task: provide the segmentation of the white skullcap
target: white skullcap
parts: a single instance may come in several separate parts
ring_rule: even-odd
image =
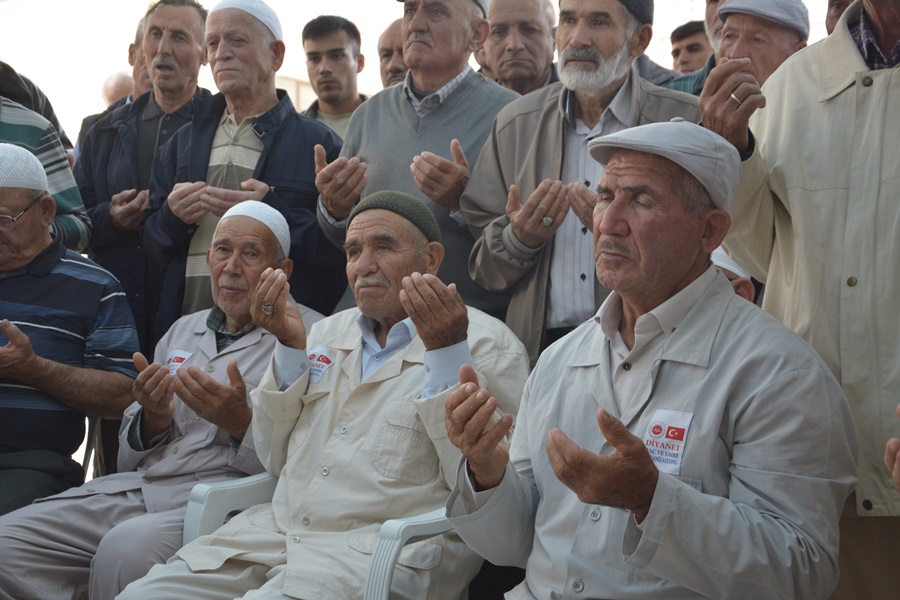
[[[254,17],[267,27],[274,36],[277,41],[283,41],[282,31],[279,19],[273,9],[261,0],[222,0],[213,9],[209,11],[209,15],[220,10],[232,8],[241,10],[249,14]]]
[[[748,273],[729,256],[725,252],[720,246],[712,252],[711,259],[716,266],[729,271],[740,277],[750,279],[751,277],[749,273]]]
[[[241,216],[249,217],[258,221],[264,225],[272,232],[282,249],[285,257],[289,257],[290,247],[290,232],[288,224],[282,214],[277,210],[269,205],[259,201],[251,200],[246,200],[231,207],[222,217],[217,225],[216,232],[220,224],[230,217]]]
[[[47,191],[49,186],[45,170],[37,157],[27,150],[16,145],[5,143],[0,143],[0,188],[17,188],[41,191]]]

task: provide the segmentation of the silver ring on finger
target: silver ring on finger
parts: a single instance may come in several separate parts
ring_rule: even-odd
[[[275,311],[275,306],[273,305],[262,305],[261,308],[262,312],[267,315],[273,315]]]
[[[544,216],[541,220],[542,225],[548,228],[552,227],[554,223],[554,219],[552,217],[548,216]]]
[[[739,106],[743,103],[742,102],[733,92],[730,94],[730,98]]]

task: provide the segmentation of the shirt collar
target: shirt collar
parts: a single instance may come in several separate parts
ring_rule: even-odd
[[[59,261],[66,252],[66,248],[60,242],[54,238],[48,246],[43,250],[29,263],[23,267],[4,274],[0,274],[0,279],[5,279],[25,275],[29,275],[37,277],[42,277],[50,273],[53,268]]]
[[[868,67],[873,70],[892,68],[900,63],[900,42],[896,43],[891,50],[891,57],[885,56],[878,44],[869,19],[863,6],[858,23],[850,27],[851,34],[858,47],[861,54]]]
[[[634,72],[634,68],[631,68],[624,82],[616,93],[612,100],[603,113],[597,127],[601,127],[606,119],[611,118],[615,118],[623,124],[627,126],[631,123],[632,101],[632,91]],[[575,92],[566,88],[565,113],[565,118],[572,130],[577,130],[577,120],[574,106]]]
[[[412,79],[412,72],[408,70],[403,86],[403,90],[408,100],[420,118],[444,102],[461,84],[472,71],[470,66],[466,65],[460,73],[441,88],[435,92],[426,95],[420,100],[414,91]]]
[[[716,276],[717,270],[712,264],[705,272],[673,296],[647,313],[640,316],[635,324],[635,333],[648,333],[655,329],[661,330],[668,338],[674,333],[677,327],[691,309],[695,305]],[[600,308],[594,318],[600,325],[606,337],[612,341],[617,333],[622,317],[622,299],[617,292],[613,292]]]
[[[224,348],[256,329],[256,325],[252,321],[238,332],[232,332],[226,328],[226,315],[218,306],[214,305],[210,310],[206,322],[207,328],[216,334],[217,341],[218,351],[221,352]]]
[[[150,92],[147,102],[141,115],[141,118],[146,121],[155,120],[167,114],[158,104],[155,100],[155,92]],[[198,96],[200,88],[197,88],[195,94],[191,99],[171,113],[189,119],[192,115],[192,102],[193,98]]]
[[[406,345],[412,341],[417,335],[417,330],[411,318],[407,317],[393,326],[388,333],[384,349],[389,350],[395,347],[401,347]],[[360,313],[357,319],[357,323],[361,332],[363,341],[377,351],[382,349],[377,340],[374,331],[377,324],[375,320],[368,317]]]

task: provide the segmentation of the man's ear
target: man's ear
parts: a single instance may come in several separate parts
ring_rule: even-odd
[[[711,209],[702,217],[705,221],[703,235],[701,239],[701,248],[706,254],[710,254],[721,244],[730,228],[731,221],[730,216],[725,210],[719,209]]]
[[[490,27],[489,22],[485,19],[481,18],[473,23],[473,32],[469,47],[469,51],[473,53],[484,44],[490,33]]]
[[[285,274],[288,279],[290,279],[292,273],[293,267],[293,262],[291,258],[287,258],[282,261],[280,265],[277,265],[277,268],[280,268]]]
[[[635,33],[631,41],[630,56],[635,59],[642,55],[647,49],[652,38],[652,27],[648,24],[642,24]]]
[[[128,50],[128,62],[129,66],[134,67],[137,60],[137,48],[134,43],[130,43]]]
[[[38,206],[41,213],[41,221],[44,226],[48,227],[52,224],[57,212],[57,208],[55,200],[48,194],[42,197],[38,202]]]
[[[363,71],[365,64],[365,58],[363,54],[359,54],[357,58],[358,65],[357,69],[357,73],[361,73]]]
[[[730,281],[734,291],[738,295],[753,303],[755,302],[755,288],[751,280],[745,277],[739,277]]]
[[[273,70],[277,72],[283,64],[285,55],[285,44],[281,41],[276,41],[272,43],[273,61]]]
[[[426,263],[425,272],[431,274],[436,275],[439,269],[445,255],[445,250],[442,244],[438,242],[428,242],[425,246],[423,251],[425,255],[425,259]]]

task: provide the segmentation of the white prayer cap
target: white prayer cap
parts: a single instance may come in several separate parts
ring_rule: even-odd
[[[24,148],[8,143],[0,143],[0,188],[17,188],[41,191],[47,191],[49,186],[45,170],[36,156]]]
[[[257,220],[264,225],[272,232],[282,249],[285,257],[289,256],[291,240],[289,226],[283,215],[277,210],[269,205],[259,201],[247,200],[233,206],[222,216],[216,229],[229,217],[244,216]]]
[[[751,277],[740,265],[729,256],[725,252],[720,246],[712,252],[711,259],[716,266],[729,271],[740,277],[750,279]]]
[[[630,128],[595,139],[589,143],[589,152],[594,159],[605,166],[616,151],[622,149],[631,150],[658,155],[679,165],[696,178],[707,191],[716,207],[729,212],[740,173],[740,156],[733,145],[717,134],[703,127],[677,117],[668,122],[653,123]]]
[[[274,10],[261,0],[222,0],[213,9],[209,11],[209,15],[220,10],[232,8],[241,10],[253,16],[267,27],[274,36],[277,41],[283,41],[282,31],[279,19]]]

